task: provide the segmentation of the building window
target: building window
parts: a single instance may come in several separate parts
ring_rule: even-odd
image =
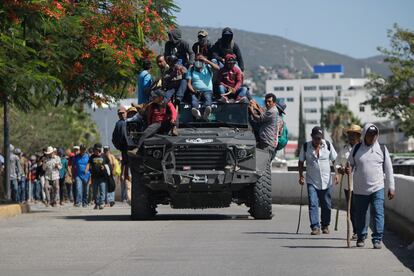
[[[337,90],[342,90],[342,86],[340,85],[336,85],[335,88]]]
[[[319,86],[319,90],[323,91],[326,90],[334,90],[334,87],[331,85],[322,85],[324,86]]]
[[[317,108],[305,108],[304,111],[306,113],[317,113]]]
[[[304,90],[307,91],[316,91],[317,89],[317,87],[315,86],[304,86]]]
[[[304,97],[304,102],[317,102],[317,97]]]
[[[322,99],[324,102],[331,101],[335,101],[335,97],[322,97]]]
[[[294,102],[294,98],[287,98],[287,100],[286,98],[287,102]]]
[[[318,123],[318,121],[316,120],[305,120],[305,123],[308,124],[317,125]]]
[[[293,91],[294,89],[294,87],[293,86],[289,86],[285,89],[288,91]]]
[[[284,102],[285,100],[285,98],[281,97],[277,97],[278,100],[279,98],[279,100]]]
[[[360,113],[361,112],[365,112],[365,106],[364,105],[360,105],[359,108]]]
[[[278,86],[280,87],[274,87],[274,91],[284,91],[285,90],[283,86]]]

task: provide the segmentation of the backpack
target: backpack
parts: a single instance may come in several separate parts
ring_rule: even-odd
[[[325,140],[325,141],[327,145],[328,150],[330,153],[331,149],[331,145],[329,141]],[[303,145],[305,155],[307,151],[307,148],[308,142],[305,142]]]
[[[121,168],[120,163],[115,157],[114,161],[113,176],[120,176],[121,174]]]
[[[278,143],[276,149],[276,150],[280,150],[286,147],[286,146],[288,142],[288,129],[286,123],[282,117],[283,122],[283,126],[282,131],[278,136]]]

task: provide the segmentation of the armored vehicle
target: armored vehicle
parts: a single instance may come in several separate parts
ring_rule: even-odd
[[[227,104],[214,103],[208,119],[204,121],[194,120],[191,111],[191,105],[181,104],[179,108],[178,123],[178,136],[162,135],[158,134],[146,140],[136,156],[128,158],[132,175],[132,186],[131,217],[136,220],[149,219],[156,215],[156,206],[162,204],[169,205],[173,208],[186,208],[197,209],[229,207],[231,203],[244,204],[250,208],[249,213],[256,219],[271,219],[272,215],[271,196],[271,177],[270,156],[267,151],[256,148],[256,140],[249,124],[248,105],[239,103]],[[138,142],[140,135],[134,122],[127,122],[127,137],[133,144]]]

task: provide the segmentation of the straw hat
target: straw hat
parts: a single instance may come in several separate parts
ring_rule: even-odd
[[[54,152],[54,148],[50,146],[48,146],[46,151],[45,154],[52,154]]]
[[[349,128],[345,129],[346,134],[347,133],[352,132],[361,134],[362,130],[362,129],[359,125],[353,124],[351,124],[351,126]]]

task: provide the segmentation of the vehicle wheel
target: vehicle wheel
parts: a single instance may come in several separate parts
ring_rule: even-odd
[[[250,203],[250,207],[249,214],[256,219],[272,219],[272,204],[271,187],[272,185],[270,163],[264,172],[254,185],[251,190]]]
[[[132,184],[131,207],[131,220],[147,220],[153,218],[156,214],[156,205],[152,203],[151,194],[151,190],[140,182],[140,175],[137,173],[132,173]]]

